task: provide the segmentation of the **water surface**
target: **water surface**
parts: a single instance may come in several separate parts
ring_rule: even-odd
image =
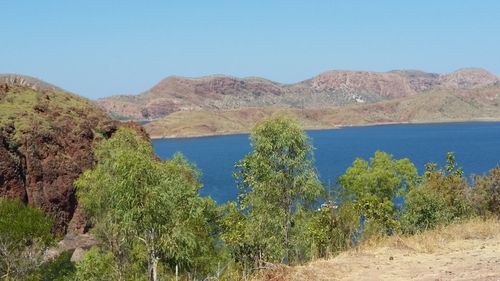
[[[382,150],[391,154],[396,158],[408,157],[422,173],[425,163],[436,162],[443,164],[447,151],[455,151],[457,163],[464,168],[465,174],[469,177],[473,174],[483,174],[500,163],[500,122],[471,122],[467,123],[439,124],[390,125],[346,128],[320,131],[307,131],[314,147],[315,165],[323,182],[330,185],[335,184],[338,176],[342,175],[357,157],[370,158],[376,150]],[[218,202],[222,203],[236,198],[237,190],[232,174],[234,170],[234,164],[251,150],[248,134],[238,135],[208,137],[153,140],[153,145],[156,152],[162,159],[170,158],[177,150],[181,152],[202,171],[202,181],[204,185],[201,195],[209,195]]]

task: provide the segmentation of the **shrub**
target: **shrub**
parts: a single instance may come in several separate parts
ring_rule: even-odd
[[[59,281],[72,280],[75,269],[75,265],[70,261],[72,255],[72,251],[66,251],[57,257],[49,261],[42,265],[35,275],[37,276],[36,280],[45,281]]]
[[[15,200],[4,198],[0,198],[0,275],[7,279],[20,279],[33,273],[43,262],[43,254],[45,250],[53,241],[53,236],[50,231],[52,224],[52,220],[42,210],[25,206],[19,200]]]
[[[118,280],[117,269],[117,265],[113,258],[113,254],[110,252],[105,252],[96,247],[92,247],[88,252],[86,252],[82,259],[75,264],[76,269],[74,281],[90,281],[113,280]]]
[[[488,175],[484,176],[479,176],[474,179],[474,186],[472,190],[472,202],[475,209],[478,214],[485,217],[493,215],[499,217],[500,217],[500,167],[498,166],[491,170]]]
[[[350,202],[346,202],[339,207],[333,204],[324,204],[320,209],[310,212],[303,213],[296,219],[301,219],[306,229],[299,232],[303,234],[297,236],[293,244],[296,245],[295,253],[300,257],[301,253],[303,258],[298,260],[305,260],[317,258],[327,258],[353,246],[356,232],[359,227],[359,214],[355,206]]]
[[[405,198],[406,203],[401,218],[402,230],[406,233],[414,233],[434,227],[440,224],[445,224],[457,219],[469,217],[474,215],[470,197],[471,193],[467,181],[463,175],[462,169],[457,166],[453,153],[448,153],[445,168],[438,169],[436,163],[430,163],[426,165],[426,172],[419,187],[410,191]]]
[[[438,225],[450,221],[450,211],[444,199],[435,191],[429,188],[421,187],[422,188],[417,188],[409,192],[406,198],[406,203],[404,211],[401,217],[401,228],[404,233],[413,234],[425,230],[433,228]]]
[[[452,219],[454,218],[469,217],[474,214],[474,210],[472,207],[470,199],[471,191],[466,179],[463,174],[463,170],[457,166],[453,153],[449,152],[447,155],[447,163],[444,169],[437,169],[437,164],[431,163],[426,165],[426,170],[423,182],[423,186],[434,191],[445,200],[446,205],[449,207],[449,211]]]

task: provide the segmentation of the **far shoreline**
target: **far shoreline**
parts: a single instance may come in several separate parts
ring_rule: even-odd
[[[380,126],[403,125],[426,125],[449,124],[472,123],[495,123],[500,122],[500,118],[485,118],[483,119],[455,120],[432,121],[418,122],[383,122],[371,123],[355,125],[338,125],[330,127],[324,127],[302,128],[306,131],[317,131],[332,130],[348,128],[354,128],[371,127]],[[203,134],[184,135],[180,134],[176,135],[168,135],[162,136],[150,135],[150,140],[175,139],[186,139],[197,138],[212,137],[225,136],[242,135],[246,135],[250,133],[249,131],[235,131],[233,132],[207,133]]]

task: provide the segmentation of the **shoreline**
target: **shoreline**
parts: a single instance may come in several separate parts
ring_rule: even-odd
[[[403,122],[382,122],[362,124],[337,125],[333,126],[323,127],[309,127],[302,128],[306,131],[314,131],[333,130],[347,128],[373,127],[378,126],[403,125],[420,125],[447,124],[470,123],[489,123],[500,122],[500,118],[483,118],[481,119],[467,119],[453,120],[431,121],[413,122],[409,121]],[[198,134],[188,134],[184,135],[180,134],[176,135],[166,135],[164,136],[150,135],[150,140],[173,139],[186,139],[193,138],[214,137],[221,136],[242,135],[249,134],[249,131],[235,131],[233,132],[210,133]]]

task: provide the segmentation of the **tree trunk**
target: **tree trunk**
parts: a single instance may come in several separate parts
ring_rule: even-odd
[[[158,261],[156,257],[152,257],[154,258],[150,261],[148,268],[149,274],[149,281],[157,281],[157,267]]]
[[[283,259],[283,263],[287,265],[289,264],[290,241],[291,220],[292,209],[292,205],[291,194],[290,195],[291,190],[289,189],[287,190],[286,191],[287,196],[286,198],[287,210],[285,222],[285,256]]]
[[[157,276],[157,272],[158,258],[156,254],[156,250],[154,245],[154,241],[155,235],[154,229],[151,229],[149,235],[149,240],[146,246],[147,246],[148,252],[148,271],[149,281],[156,281],[158,280]]]

